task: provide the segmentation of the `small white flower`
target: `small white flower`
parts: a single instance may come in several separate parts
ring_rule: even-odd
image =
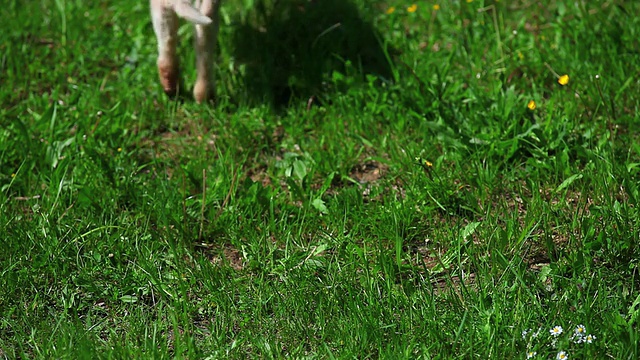
[[[583,325],[578,325],[574,330],[574,332],[570,338],[570,340],[577,344],[579,344],[585,342],[586,331],[586,327]]]
[[[542,329],[543,328],[539,328],[537,331],[532,334],[533,339],[534,338],[537,338],[539,335]]]
[[[522,338],[522,339],[526,339],[527,335],[531,332],[531,329],[525,329],[527,330],[523,330],[521,334]]]
[[[534,351],[531,351],[527,352],[527,354],[526,359],[530,359],[534,358],[537,354],[538,353]]]
[[[570,341],[571,339],[574,343],[579,344],[585,341],[585,337],[582,335],[577,334],[573,334],[570,339]]]
[[[591,344],[595,339],[596,341],[596,336],[589,334],[584,337],[584,342]]]
[[[557,337],[558,336],[563,332],[563,328],[560,326],[555,326],[550,330],[550,334],[553,336]]]
[[[557,354],[556,359],[559,360],[568,360],[569,358],[566,352],[565,351],[561,351]]]

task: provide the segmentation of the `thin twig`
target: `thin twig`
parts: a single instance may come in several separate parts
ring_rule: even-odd
[[[206,200],[206,168],[204,168],[203,171],[203,176],[202,185],[203,189],[202,193],[201,210],[201,217],[200,221],[199,234],[198,236],[199,240],[202,240],[202,236],[204,223],[204,215]]]

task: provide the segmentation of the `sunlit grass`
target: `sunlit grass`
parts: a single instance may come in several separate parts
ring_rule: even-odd
[[[113,1],[99,4],[76,1],[10,2],[0,10],[0,146],[0,357],[19,358],[520,358],[561,359],[638,358],[638,248],[639,104],[638,5],[632,2],[506,1],[412,2],[316,1],[223,2],[218,69],[218,101],[213,107],[168,100],[161,92],[155,69],[155,45],[146,2]],[[186,84],[191,87],[194,73],[191,26],[183,24],[180,52]]]

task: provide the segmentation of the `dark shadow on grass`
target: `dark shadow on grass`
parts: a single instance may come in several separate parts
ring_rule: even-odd
[[[269,102],[276,108],[286,107],[292,99],[308,99],[314,96],[314,101],[322,101],[322,94],[326,89],[324,82],[335,71],[346,74],[346,63],[350,62],[358,75],[364,76],[369,74],[386,79],[391,79],[391,66],[384,49],[382,39],[371,23],[363,17],[358,8],[348,0],[257,0],[256,5],[234,31],[233,43],[234,55],[239,62],[245,65],[244,88],[249,101],[253,103]]]

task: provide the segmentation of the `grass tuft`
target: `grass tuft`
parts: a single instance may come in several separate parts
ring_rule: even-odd
[[[640,311],[638,260],[640,254],[638,72],[639,6],[629,1],[478,1],[401,3],[396,1],[224,1],[217,72],[219,101],[214,107],[164,98],[155,73],[156,47],[146,3],[117,0],[106,3],[59,1],[8,2],[0,12],[0,176],[0,358],[550,358],[639,358],[637,322]],[[182,25],[180,51],[187,87],[194,74],[191,25]]]

